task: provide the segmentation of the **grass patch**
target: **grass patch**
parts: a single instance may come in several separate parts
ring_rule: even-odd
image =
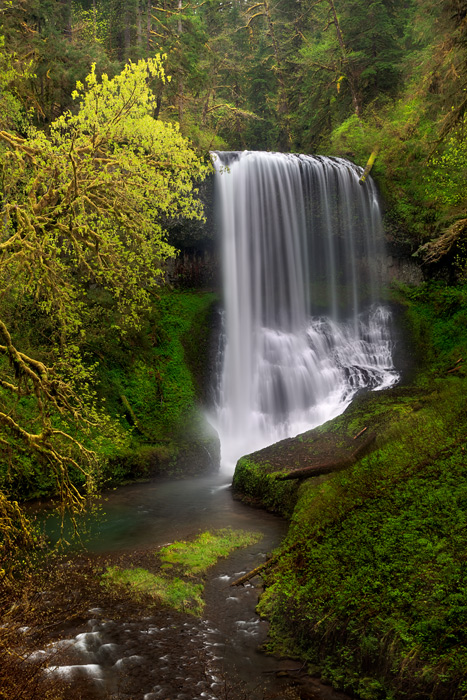
[[[197,615],[201,615],[204,605],[202,598],[203,584],[190,581],[185,581],[177,577],[171,578],[154,574],[143,568],[123,569],[115,566],[107,569],[102,578],[104,585],[111,586],[126,586],[130,595],[139,598],[148,596],[172,608]]]
[[[159,555],[161,561],[164,568],[175,566],[179,567],[183,575],[190,576],[203,574],[221,558],[227,556],[236,549],[254,544],[260,540],[262,536],[257,533],[227,529],[223,529],[216,532],[203,532],[192,542],[176,542],[161,549]]]
[[[200,616],[203,612],[204,604],[203,598],[204,582],[202,575],[221,558],[227,556],[236,549],[254,544],[260,540],[261,534],[226,528],[218,531],[201,533],[193,542],[179,541],[161,548],[156,554],[155,563],[156,573],[142,568],[132,568],[108,567],[102,578],[103,585],[107,587],[112,586],[123,587],[130,596],[142,599],[149,598],[180,611]]]

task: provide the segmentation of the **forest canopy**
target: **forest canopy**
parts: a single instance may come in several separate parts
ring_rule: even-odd
[[[414,252],[432,240],[439,242],[420,250],[421,259],[432,261],[445,254],[458,261],[457,270],[463,275],[465,227],[465,120],[467,77],[466,0],[419,1],[381,0],[327,0],[220,2],[213,0],[172,0],[162,3],[152,0],[39,0],[22,0],[3,4],[1,19],[10,61],[23,71],[24,79],[10,81],[10,95],[29,114],[37,126],[46,127],[72,106],[71,92],[96,63],[96,74],[116,75],[127,62],[167,53],[166,69],[172,81],[155,80],[153,115],[178,125],[202,154],[211,149],[279,150],[347,156],[364,167],[372,152],[378,152],[373,173],[389,205],[388,230]]]

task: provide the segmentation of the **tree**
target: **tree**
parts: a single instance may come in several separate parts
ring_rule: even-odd
[[[297,81],[300,107],[296,112],[295,121],[300,142],[309,147],[314,147],[328,134],[353,114],[361,121],[367,118],[369,108],[375,109],[395,97],[400,86],[402,63],[405,58],[411,3],[402,3],[391,0],[373,0],[367,4],[355,0],[343,3],[339,0],[312,0],[308,18],[301,31],[303,41],[299,58],[301,78]]]
[[[82,80],[89,71],[92,63],[96,63],[99,72],[104,71],[111,74],[118,73],[122,65],[111,62],[111,52],[106,53],[105,41],[109,34],[108,26],[109,16],[100,7],[88,8],[86,0],[78,2],[49,0],[17,0],[17,2],[4,3],[0,18],[3,33],[10,54],[16,53],[19,59],[32,61],[33,67],[28,81],[23,83],[23,102],[33,111],[35,124],[49,124],[71,105],[71,93],[77,81]]]
[[[1,182],[0,275],[0,376],[0,450],[9,474],[22,470],[24,454],[54,475],[62,504],[73,507],[83,505],[83,495],[73,482],[72,473],[81,474],[78,480],[92,486],[95,455],[79,438],[79,430],[91,429],[105,420],[94,404],[89,371],[81,359],[80,345],[84,337],[90,295],[95,301],[96,291],[106,296],[107,318],[115,333],[124,333],[128,328],[137,326],[141,312],[152,302],[154,291],[164,281],[163,262],[174,253],[159,222],[161,216],[202,218],[203,213],[194,188],[194,180],[203,178],[211,168],[194,154],[176,126],[153,119],[155,99],[148,82],[166,80],[161,55],[151,59],[130,63],[112,80],[106,74],[98,81],[94,66],[84,85],[79,83],[73,97],[80,103],[75,113],[67,112],[52,123],[48,134],[31,127],[27,139],[5,130],[0,132],[2,151]],[[15,309],[30,304],[48,336],[42,344],[43,357],[38,358],[17,348],[7,325],[15,325]]]

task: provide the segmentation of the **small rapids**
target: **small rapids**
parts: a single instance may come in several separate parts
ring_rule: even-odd
[[[168,612],[165,626],[160,626],[149,616],[143,621],[123,623],[105,618],[100,607],[89,611],[95,616],[88,621],[89,631],[80,633],[73,638],[65,639],[52,643],[44,649],[34,653],[28,658],[32,661],[48,661],[46,672],[67,681],[79,684],[86,689],[86,697],[131,700],[138,698],[152,700],[170,698],[174,700],[217,700],[223,680],[219,654],[224,646],[221,635],[207,620],[182,623]],[[173,638],[166,633],[177,629],[178,644],[174,649]]]
[[[136,616],[133,610],[107,608],[97,598],[87,620],[75,628],[65,623],[61,639],[52,638],[49,644],[31,653],[29,661],[48,664],[47,673],[79,687],[83,700],[167,700],[200,699],[261,700],[285,685],[284,681],[276,678],[277,661],[259,652],[258,648],[266,639],[268,625],[255,614],[259,593],[259,579],[240,587],[230,587],[230,583],[244,573],[263,563],[285,534],[288,526],[282,519],[233,500],[225,475],[220,474],[179,481],[159,479],[149,483],[129,485],[107,494],[94,522],[88,523],[89,532],[86,547],[98,570],[117,557],[129,555],[131,567],[135,552],[156,551],[157,547],[175,540],[193,539],[199,532],[229,527],[262,533],[262,540],[223,559],[207,573],[205,589],[206,606],[202,619],[166,608],[156,610],[153,617]]]

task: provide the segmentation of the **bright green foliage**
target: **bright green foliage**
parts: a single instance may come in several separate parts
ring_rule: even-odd
[[[137,598],[148,596],[160,602],[177,610],[191,613],[195,615],[200,615],[204,605],[202,599],[203,584],[182,580],[176,577],[172,579],[150,573],[148,570],[140,568],[132,569],[121,569],[117,567],[109,567],[102,578],[104,585],[126,586],[128,593]]]
[[[79,330],[83,300],[90,284],[110,291],[119,313],[113,324],[116,329],[135,324],[141,308],[147,308],[151,291],[161,280],[161,262],[175,251],[165,242],[162,229],[157,220],[160,215],[201,218],[202,211],[193,191],[193,178],[202,178],[208,170],[190,149],[175,127],[156,120],[151,116],[154,98],[147,84],[147,77],[165,78],[160,56],[148,61],[127,65],[122,73],[111,81],[105,74],[99,82],[94,69],[86,79],[86,89],[80,83],[73,96],[81,99],[77,114],[66,113],[52,124],[50,136],[33,129],[29,138],[24,140],[7,133],[0,134],[0,138],[6,147],[3,183],[5,202],[3,210],[4,250],[8,252],[8,274],[16,277],[23,294],[34,296],[43,312],[53,314],[60,332]]]
[[[16,128],[20,127],[24,119],[24,115],[21,100],[18,95],[22,84],[31,76],[31,70],[32,60],[21,61],[16,54],[10,54],[5,51],[5,40],[4,36],[0,35],[0,129],[7,128]]]
[[[2,409],[0,413],[1,436],[9,480],[16,485],[36,471],[52,475],[63,501],[71,505],[84,504],[77,484],[95,485],[96,452],[87,446],[95,439],[98,448],[101,435],[119,443],[119,431],[95,402],[94,367],[84,363],[80,351],[96,318],[116,336],[138,326],[142,314],[152,306],[154,291],[163,280],[163,261],[175,252],[167,242],[160,221],[161,217],[202,218],[202,210],[194,189],[194,180],[204,177],[211,167],[201,162],[175,127],[152,118],[155,99],[147,81],[165,79],[160,55],[152,59],[127,66],[118,77],[98,79],[93,67],[84,86],[79,83],[73,97],[80,100],[75,113],[67,112],[52,124],[48,133],[31,128],[26,140],[8,131],[0,131],[2,200],[0,281],[2,297],[0,328],[0,352],[8,361],[1,364]],[[12,334],[27,344],[20,352]]]
[[[145,569],[121,569],[117,567],[109,567],[102,578],[104,585],[127,586],[126,592],[135,597],[149,596],[175,609],[201,616],[204,606],[202,597],[204,583],[200,576],[216,563],[219,558],[226,557],[235,549],[251,545],[262,539],[260,534],[238,530],[224,529],[218,531],[201,533],[193,542],[175,542],[160,549],[156,554],[164,570],[164,575],[154,574]],[[174,568],[173,576],[169,571]]]
[[[463,137],[463,132],[460,130],[444,144],[441,151],[432,156],[428,176],[426,181],[427,189],[427,196],[443,208],[448,210],[463,204],[463,189],[467,176],[467,145]]]
[[[164,568],[175,566],[179,567],[184,575],[198,575],[206,572],[206,570],[215,564],[219,558],[228,556],[230,552],[237,548],[244,547],[258,542],[261,537],[258,533],[253,533],[228,529],[202,533],[192,542],[177,542],[162,548],[159,554],[160,558],[163,563]]]

